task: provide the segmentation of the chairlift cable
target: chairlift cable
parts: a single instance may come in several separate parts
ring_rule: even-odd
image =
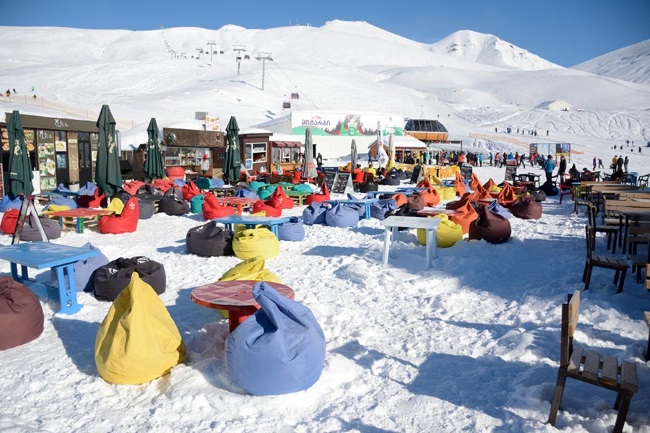
[[[296,84],[289,76],[280,66],[276,60],[275,59],[272,63],[279,69],[289,82],[293,85],[296,90],[298,90],[298,86]],[[304,97],[316,110],[320,109],[305,93]],[[299,97],[303,98],[303,94]],[[298,92],[301,93],[303,92]]]

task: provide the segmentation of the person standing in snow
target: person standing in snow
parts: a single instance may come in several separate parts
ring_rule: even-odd
[[[594,156],[592,163],[592,171],[595,171],[597,166],[597,158]]]
[[[629,159],[627,155],[626,155],[623,162],[624,168],[624,172],[627,173],[628,173],[628,167]]]
[[[546,180],[547,182],[551,182],[554,169],[555,169],[555,161],[553,160],[553,156],[549,154],[548,157],[544,163],[544,164],[543,168],[546,176]]]

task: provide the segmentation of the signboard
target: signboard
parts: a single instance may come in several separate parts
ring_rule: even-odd
[[[332,186],[331,188],[331,192],[341,194],[345,193],[346,186],[351,173],[348,172],[337,172]]]
[[[205,129],[208,131],[220,131],[220,118],[217,116],[210,116],[206,113],[204,119],[205,117]]]
[[[569,143],[556,143],[556,146],[555,151],[556,155],[565,156],[569,156],[571,151],[571,144]]]
[[[337,171],[331,169],[325,168],[325,178],[324,180],[329,188],[331,189],[332,188],[334,184]]]
[[[514,182],[515,180],[517,167],[515,166],[507,166],[505,172],[505,181],[507,181]]]
[[[464,165],[460,167],[460,172],[463,177],[463,179],[471,179],[471,178],[473,171],[473,167],[470,165]]]
[[[318,111],[306,111],[302,112],[296,111],[291,114],[291,124],[292,134],[297,135],[304,135],[306,128],[311,129],[314,135],[342,136],[376,136],[378,132],[378,123],[382,128],[382,134],[387,136],[391,133],[399,136],[403,135],[404,117],[400,115],[396,115],[383,113],[353,113]]]

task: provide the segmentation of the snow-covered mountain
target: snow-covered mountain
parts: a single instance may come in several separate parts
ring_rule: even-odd
[[[574,66],[573,68],[595,74],[637,83],[650,84],[650,39],[639,43],[617,50],[611,52]]]
[[[431,51],[443,55],[481,64],[523,70],[535,70],[561,68],[561,66],[555,64],[490,34],[484,34],[468,30],[460,30],[431,45]]]

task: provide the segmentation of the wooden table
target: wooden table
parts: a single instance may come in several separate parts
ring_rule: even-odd
[[[191,300],[201,306],[212,309],[229,311],[229,331],[232,332],[236,327],[259,309],[259,305],[256,303],[252,293],[253,286],[260,281],[246,280],[238,280],[234,281],[227,281],[212,283],[198,287],[191,292]],[[277,290],[282,295],[291,299],[295,297],[295,292],[289,287],[282,284],[271,282],[264,282]]]
[[[365,219],[371,219],[371,204],[376,203],[380,200],[376,198],[371,198],[369,199],[355,199],[333,200],[327,200],[323,202],[328,203],[332,203],[337,202],[343,205],[363,205],[365,208]]]
[[[286,195],[293,200],[295,204],[299,206],[303,206],[305,197],[311,193],[296,191],[290,190],[285,192]]]
[[[231,205],[235,207],[237,215],[242,215],[243,209],[244,207],[249,208],[256,202],[259,201],[259,198],[255,198],[237,197],[227,196],[229,197],[217,197],[217,202],[224,205]]]
[[[44,242],[32,242],[5,246],[0,246],[0,259],[10,261],[12,278],[20,283],[34,281],[29,278],[27,268],[43,269],[51,268],[57,273],[57,288],[44,284],[45,290],[39,289],[39,285],[34,285],[30,288],[38,295],[43,297],[57,299],[60,304],[60,310],[56,313],[72,314],[80,310],[81,306],[77,301],[74,264],[79,261],[98,255],[98,250],[75,247]],[[17,265],[21,265],[21,276],[18,275]]]
[[[71,219],[76,227],[76,233],[83,233],[86,224],[86,220],[96,222],[100,216],[111,215],[115,212],[104,209],[80,208],[76,209],[73,209],[57,211],[46,211],[42,213],[48,216],[58,217],[61,228],[63,229],[67,219]]]
[[[390,216],[381,223],[385,228],[385,234],[382,266],[387,267],[390,246],[397,232],[399,227],[412,228],[420,228],[426,230],[426,262],[428,269],[433,266],[432,260],[437,257],[437,229],[442,220],[438,218],[429,218],[398,216]]]
[[[232,224],[243,224],[247,228],[253,228],[258,225],[264,225],[269,226],[274,235],[278,238],[278,225],[290,221],[291,217],[268,217],[244,215],[234,215],[213,219],[213,221],[224,224],[228,230],[232,231]]]

